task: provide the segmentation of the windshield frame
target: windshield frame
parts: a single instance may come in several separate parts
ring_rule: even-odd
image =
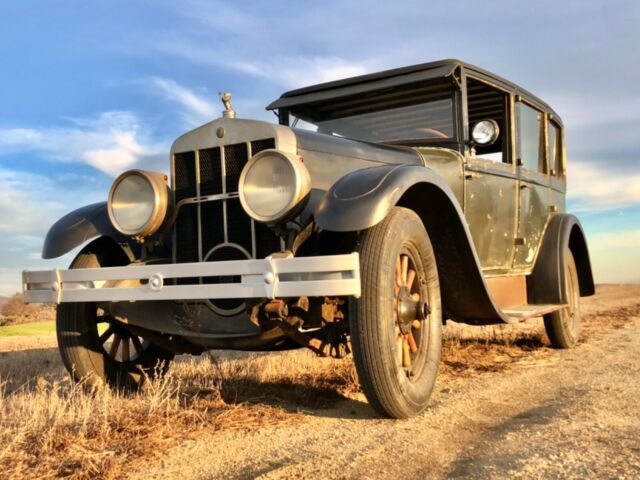
[[[436,146],[452,148],[462,152],[464,150],[462,138],[463,127],[462,109],[460,84],[448,78],[449,97],[451,101],[452,114],[451,118],[453,135],[447,138],[415,138],[401,139],[393,141],[378,142],[362,138],[346,137],[352,140],[363,141],[368,143],[409,146],[413,147],[428,146],[432,145]],[[278,109],[278,116],[281,124],[294,128],[299,128],[295,119],[302,121],[317,127],[319,125],[306,115],[296,115],[297,111],[301,111],[298,107],[284,108]],[[308,104],[299,106],[307,111],[312,111],[313,105]],[[328,133],[318,132],[319,134],[332,135]],[[373,111],[383,111],[386,109],[371,110]],[[424,103],[428,102],[415,102],[415,104]],[[396,108],[390,105],[389,109]],[[332,99],[333,102],[339,99]]]

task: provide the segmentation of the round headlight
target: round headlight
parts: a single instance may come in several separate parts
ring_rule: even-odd
[[[473,140],[477,145],[484,146],[488,146],[494,143],[498,139],[500,131],[498,123],[494,120],[483,120],[475,124],[472,129],[472,136]]]
[[[239,192],[241,204],[248,215],[257,221],[264,223],[273,224],[286,220],[294,213],[301,202],[305,199],[311,188],[311,183],[308,171],[299,157],[288,153],[276,150],[265,150],[252,157],[242,171],[239,182]]]
[[[114,227],[121,233],[125,235],[143,237],[153,235],[160,227],[165,219],[168,206],[168,196],[165,175],[161,173],[132,170],[121,174],[115,181],[109,193],[108,206],[109,217]]]

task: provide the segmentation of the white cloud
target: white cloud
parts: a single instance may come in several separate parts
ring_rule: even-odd
[[[640,283],[640,229],[632,229],[624,231],[596,233],[588,235],[588,243],[596,282],[613,283]]]
[[[142,129],[135,114],[125,111],[110,111],[86,118],[67,118],[68,127],[19,128],[0,130],[0,155],[24,151],[40,152],[54,161],[66,162],[85,163],[113,176],[145,159],[156,155],[167,150],[165,146],[151,140],[149,135]]]
[[[59,217],[67,213],[70,205],[81,206],[101,200],[104,196],[104,192],[96,192],[91,184],[79,183],[76,189],[61,188],[56,181],[45,176],[17,170],[8,169],[0,167],[0,234],[7,235],[5,241],[11,240],[11,244],[7,244],[9,249],[14,248],[22,249],[39,247],[42,237],[52,223]]]
[[[208,0],[189,0],[183,2],[177,13],[186,18],[192,24],[198,23],[212,29],[223,32],[232,33],[252,31],[257,26],[256,17],[247,14],[246,8],[235,8],[224,2]]]
[[[3,148],[7,150],[17,149],[21,149],[26,145],[38,144],[42,142],[42,138],[39,132],[30,129],[20,128],[16,128],[14,129],[0,130],[0,148]]]
[[[573,162],[568,165],[568,194],[575,203],[574,211],[600,211],[635,206],[640,206],[640,173],[630,173],[607,167],[607,162],[600,162],[601,167],[591,163]]]
[[[158,93],[166,99],[179,105],[182,109],[181,114],[186,123],[190,126],[195,126],[200,125],[211,120],[219,115],[221,108],[212,101],[204,98],[188,88],[178,84],[176,80],[158,77],[151,77],[151,83]]]
[[[97,188],[96,178],[79,175],[55,175],[51,177],[24,171],[0,167],[0,295],[16,293],[20,287],[20,271],[25,268],[32,269],[46,269],[54,267],[65,267],[70,261],[69,255],[52,261],[40,260],[41,252],[44,236],[53,223],[71,210],[95,202],[104,200],[106,193],[103,188]]]
[[[230,50],[218,49],[213,53],[208,41],[203,41],[179,39],[160,40],[154,44],[155,48],[161,52],[179,57],[201,66],[211,68],[225,68],[268,80],[272,84],[289,89],[360,75],[381,68],[379,61],[355,61],[333,55],[286,55],[274,53],[267,55],[260,55],[261,48],[250,51],[238,51],[235,47]],[[262,42],[262,39],[256,38],[248,41],[249,43]]]
[[[609,92],[600,92],[596,98],[586,101],[583,95],[567,91],[558,91],[550,89],[545,92],[539,92],[541,97],[547,100],[562,119],[566,126],[575,129],[595,126],[599,127],[627,122],[636,122],[640,117],[640,96],[636,92],[630,96],[617,94],[612,96]]]
[[[588,238],[589,242],[589,248],[591,252],[599,252],[607,250],[616,250],[622,248],[632,248],[638,250],[638,255],[640,255],[640,229],[631,229],[631,230],[612,232],[605,232],[590,234]],[[639,278],[640,276],[640,268],[636,272]]]
[[[248,74],[268,79],[272,82],[288,88],[295,88],[364,74],[370,71],[364,63],[350,61],[334,56],[315,56],[311,57],[297,56],[295,57],[283,57],[275,58],[267,62],[258,60],[241,62],[233,60],[225,61],[220,59],[224,66],[238,70]]]
[[[21,276],[21,271],[18,269],[0,268],[0,295],[7,296],[13,295],[18,292],[20,288]]]

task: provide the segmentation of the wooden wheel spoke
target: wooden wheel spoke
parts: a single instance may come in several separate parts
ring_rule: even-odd
[[[411,332],[407,334],[407,341],[410,351],[415,354],[417,352],[418,348],[414,337],[412,332]]]
[[[122,344],[122,361],[125,362],[129,362],[130,358],[130,339],[128,338],[124,338]]]
[[[411,288],[415,280],[416,275],[416,271],[412,269],[411,268],[408,272],[406,286],[410,291],[411,289]]]
[[[401,275],[402,281],[402,285],[406,286],[407,285],[408,275],[409,259],[408,255],[403,255],[402,258],[402,277]]]
[[[111,315],[107,315],[103,314],[104,315],[100,315],[96,316],[96,323],[100,324],[101,323],[109,323],[114,321],[114,319]]]
[[[136,336],[132,336],[131,339],[136,352],[139,357],[143,354],[144,350],[139,338]]]
[[[402,364],[404,368],[409,369],[411,368],[411,358],[409,345],[407,339],[403,337],[402,342]]]
[[[107,330],[101,335],[100,334],[99,341],[102,346],[113,334],[114,330],[113,326],[109,326]]]
[[[112,343],[109,351],[109,355],[113,358],[115,358],[117,354],[121,341],[121,338],[119,334],[115,333],[113,337]]]

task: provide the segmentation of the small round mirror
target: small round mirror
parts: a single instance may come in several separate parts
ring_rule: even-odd
[[[498,138],[500,133],[498,123],[494,120],[483,120],[474,124],[472,131],[472,138],[475,144],[482,146],[487,146],[493,144]]]

